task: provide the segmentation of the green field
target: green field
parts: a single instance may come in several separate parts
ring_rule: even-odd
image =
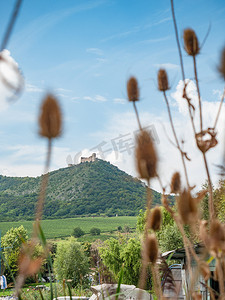
[[[88,234],[91,228],[94,227],[100,228],[102,233],[106,233],[112,231],[116,231],[119,225],[120,227],[128,226],[133,229],[136,227],[137,217],[133,216],[121,216],[117,217],[95,217],[73,218],[62,219],[46,220],[42,220],[41,225],[47,239],[55,239],[60,238],[67,237],[71,235],[75,227],[80,227],[84,232]],[[33,221],[20,221],[18,222],[0,222],[0,229],[2,237],[10,228],[15,227],[22,225],[27,229],[30,238],[32,231]]]

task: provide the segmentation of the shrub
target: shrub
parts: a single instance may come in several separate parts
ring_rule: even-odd
[[[78,238],[84,235],[86,233],[79,227],[75,227],[77,228],[74,228],[73,232],[73,236],[76,238]]]
[[[90,229],[90,234],[93,235],[100,235],[101,231],[99,228],[96,228],[94,227]]]

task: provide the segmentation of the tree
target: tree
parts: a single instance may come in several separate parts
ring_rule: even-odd
[[[72,279],[72,286],[74,287],[80,284],[83,286],[88,285],[89,281],[87,276],[89,272],[89,262],[87,257],[84,252],[83,246],[73,237],[71,237],[67,240],[59,242],[57,246],[56,255],[54,263],[54,267],[57,279],[61,281],[64,279]]]
[[[18,258],[20,253],[20,249],[22,245],[23,242],[27,241],[28,238],[27,231],[21,224],[21,226],[16,228],[12,228],[9,230],[7,232],[2,238],[1,241],[1,245],[3,249],[3,253],[4,259],[7,263],[5,265],[5,272],[4,272],[8,280],[12,280],[12,278],[11,274],[15,277],[18,270]]]
[[[139,240],[134,238],[131,238],[128,240],[121,238],[118,240],[111,238],[105,242],[103,246],[99,248],[100,256],[106,266],[113,274],[118,281],[120,271],[123,264],[124,266],[124,271],[123,278],[122,282],[126,284],[132,284],[137,285],[138,283],[140,269],[141,263],[141,244]]]
[[[90,234],[95,236],[96,235],[100,235],[101,231],[99,228],[96,228],[94,227],[90,229]]]
[[[76,238],[78,238],[84,235],[86,233],[79,227],[75,227],[77,228],[74,228],[73,232],[73,236]]]

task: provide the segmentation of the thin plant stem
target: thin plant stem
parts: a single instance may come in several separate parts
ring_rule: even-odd
[[[43,178],[41,182],[40,194],[39,196],[36,213],[36,221],[41,219],[42,214],[43,210],[45,196],[48,182],[50,161],[51,157],[52,147],[52,139],[49,138],[48,141],[48,145],[46,161],[45,165]]]
[[[167,107],[169,118],[171,126],[176,143],[178,149],[181,155],[182,162],[184,170],[186,181],[188,188],[190,188],[188,177],[186,163],[185,164],[184,154],[180,147],[178,139],[176,133],[175,128],[173,122],[172,115],[170,109],[170,108],[167,97],[165,91],[163,93]]]
[[[173,0],[171,0],[171,8],[173,21],[175,33],[177,46],[178,48],[179,57],[180,61],[180,65],[181,69],[182,77],[184,84],[184,91],[186,95],[185,72],[184,71],[183,57],[182,56],[181,48],[179,40],[178,31],[175,14],[174,5]],[[194,134],[196,134],[196,132],[193,118],[191,110],[191,106],[188,99],[187,100],[187,95],[186,98],[186,99],[188,103],[189,114],[191,121],[192,126]]]
[[[211,179],[209,171],[208,164],[207,160],[206,155],[204,152],[203,155],[204,163],[207,175],[208,183],[208,189],[209,193],[208,206],[210,218],[210,224],[211,222],[214,217],[215,213],[213,201],[213,191]]]
[[[144,289],[145,287],[146,281],[147,269],[148,263],[145,258],[146,255],[144,254],[145,248],[146,237],[147,237],[149,226],[149,220],[152,198],[150,186],[150,180],[148,180],[146,190],[147,194],[146,201],[147,214],[146,219],[146,223],[144,231],[143,241],[142,252],[142,263],[140,275],[139,279],[139,283],[138,285],[140,289]],[[140,290],[139,297],[141,297],[141,292]]]
[[[218,269],[218,277],[220,292],[220,297],[222,298],[219,298],[224,300],[225,298],[224,282],[223,273],[220,259],[216,258],[218,259],[217,267],[218,267],[217,271]]]
[[[15,24],[22,2],[22,0],[17,0],[17,3],[16,3],[11,17],[8,25],[1,45],[0,52],[7,47],[8,42],[10,37],[12,33],[13,28]]]
[[[222,106],[225,96],[225,87],[224,90],[223,94],[221,98],[220,104],[217,114],[214,125],[213,129],[215,130],[219,117],[219,116],[221,112]]]
[[[151,266],[153,278],[154,284],[154,289],[158,300],[162,299],[162,292],[160,282],[159,270],[158,269],[157,264],[155,264]]]
[[[201,102],[200,91],[198,78],[197,69],[196,59],[194,55],[193,57],[193,61],[194,67],[195,80],[197,89],[198,96],[199,108],[199,112],[200,126],[200,130],[202,133],[203,127],[202,112],[202,107]]]
[[[140,132],[142,129],[142,128],[139,116],[135,101],[133,101],[133,105],[135,112],[138,124]]]
[[[176,21],[175,12],[174,7],[173,0],[171,0],[171,9],[172,13],[173,21],[175,32],[176,40],[178,48],[179,55],[180,61],[181,71],[184,84],[185,82],[185,77],[183,61],[181,49],[178,35],[178,31]]]

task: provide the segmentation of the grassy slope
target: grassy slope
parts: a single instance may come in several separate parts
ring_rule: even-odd
[[[123,217],[111,217],[109,218],[99,217],[91,218],[93,217],[77,218],[66,219],[44,220],[42,222],[42,227],[44,232],[47,239],[54,239],[59,238],[66,237],[71,235],[75,227],[80,227],[85,233],[89,233],[90,229],[94,227],[100,228],[103,234],[112,231],[117,230],[118,226],[124,227],[126,225],[131,228],[135,228],[136,224],[137,218],[132,216],[125,216]],[[27,230],[30,237],[32,231],[32,227],[33,221],[22,221],[20,222],[0,222],[0,228],[2,236],[12,227],[17,227],[23,225]]]
[[[111,216],[116,214],[121,215],[137,215],[140,209],[144,208],[146,200],[146,189],[141,181],[130,176],[116,167],[107,162],[102,160],[95,161],[97,162],[79,164],[70,168],[65,168],[50,172],[48,190],[44,210],[43,218],[47,219],[52,218],[56,219],[61,218],[72,218],[79,215],[104,214]],[[24,178],[0,176],[0,221],[31,220],[34,218],[35,207],[38,197],[40,182],[40,177],[34,178],[24,177]],[[153,190],[153,203],[160,203],[160,194]]]

